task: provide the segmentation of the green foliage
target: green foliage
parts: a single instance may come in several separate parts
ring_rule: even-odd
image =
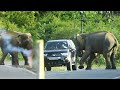
[[[2,29],[6,29],[12,31],[25,32],[29,32],[31,33],[33,37],[34,43],[35,45],[35,41],[39,39],[44,39],[45,43],[47,40],[54,39],[69,39],[73,37],[76,33],[80,33],[81,31],[81,19],[82,19],[83,25],[83,32],[86,33],[98,31],[100,30],[109,31],[113,33],[114,33],[118,40],[119,43],[120,41],[120,34],[119,36],[120,30],[119,31],[120,25],[120,19],[119,21],[120,15],[119,17],[120,12],[118,11],[79,11],[0,11],[0,28]],[[119,48],[118,53],[116,56],[117,62],[118,64],[120,59],[119,57],[120,53]],[[104,64],[104,60],[102,56],[101,55],[99,62],[99,64]],[[83,18],[81,18],[82,16]],[[83,14],[80,14],[81,13]]]
[[[104,55],[100,55],[100,57],[96,58],[93,62],[93,64],[96,64],[97,66],[106,65],[105,60],[103,56]],[[96,59],[97,59],[97,60],[96,61]]]

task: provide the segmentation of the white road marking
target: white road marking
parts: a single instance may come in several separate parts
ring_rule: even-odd
[[[120,79],[120,76],[116,76],[118,77],[112,78],[113,79]]]
[[[18,68],[16,69],[21,69],[22,71],[22,69],[34,75],[38,75],[37,74],[31,71],[24,68]],[[16,68],[8,65],[7,65],[3,65],[10,68]]]

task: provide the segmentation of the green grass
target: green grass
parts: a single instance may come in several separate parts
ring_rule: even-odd
[[[51,71],[67,71],[67,70],[66,66],[61,66],[63,67],[52,67]],[[103,65],[99,66],[95,65],[94,66],[93,64],[92,69],[104,69],[106,67]],[[84,67],[86,68],[86,64]]]
[[[66,66],[61,66],[63,67],[52,67],[51,71],[67,71],[67,70]],[[99,65],[101,66],[95,65],[94,66],[93,64],[92,69],[105,69],[106,66],[104,65]],[[118,68],[116,69],[120,69],[120,65],[115,66]],[[86,66],[86,64],[84,67],[85,70]]]
[[[51,71],[57,71],[58,72],[67,71],[67,70],[66,66],[62,66],[58,67],[52,67]],[[105,65],[99,65],[101,66],[95,65],[93,65],[92,68],[92,70],[97,69],[105,69]],[[31,69],[28,68],[28,66],[21,65],[19,67],[21,68],[25,68],[34,72],[37,73],[37,68],[34,68],[34,67]],[[120,69],[120,65],[117,65],[117,69]],[[85,64],[84,68],[85,70],[86,66]],[[46,69],[45,70],[46,72]]]
[[[67,70],[66,66],[63,66],[59,67],[52,67],[51,71],[67,71]]]

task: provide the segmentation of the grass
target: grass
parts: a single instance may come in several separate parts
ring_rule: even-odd
[[[52,67],[51,71],[67,71],[67,70],[66,66],[63,66],[59,67]]]
[[[62,66],[58,67],[52,67],[51,71],[57,71],[58,72],[67,71],[67,67],[65,66]],[[39,69],[32,67],[34,68],[30,69],[29,66],[24,66],[26,65],[22,64],[18,67],[21,68],[25,68],[33,72],[37,73],[37,70]],[[105,69],[105,65],[101,65],[99,66],[94,64],[92,67],[92,70],[97,69]],[[117,69],[120,69],[120,65],[117,65]],[[85,70],[86,66],[86,64],[84,67]],[[79,66],[78,64],[77,68]],[[24,62],[23,60],[22,63]],[[46,69],[45,70],[46,72]]]
[[[67,71],[67,70],[66,66],[61,66],[63,67],[52,67],[51,71]],[[99,65],[101,66],[95,65],[94,66],[93,64],[92,69],[105,69],[106,66],[104,65]],[[120,69],[120,65],[115,66],[118,68],[116,69]],[[84,67],[86,68],[86,64]]]
[[[52,67],[51,71],[67,71],[67,70],[66,66],[61,66],[63,67]],[[100,66],[94,65],[93,64],[92,69],[105,69],[105,66],[103,65]],[[85,67],[86,69],[86,64]]]

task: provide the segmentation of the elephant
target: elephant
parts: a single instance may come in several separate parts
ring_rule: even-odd
[[[78,46],[77,41],[75,35],[74,36],[74,37],[69,38],[74,42],[76,49],[76,56],[78,60],[78,56],[79,57],[81,58],[85,51],[85,50],[79,48],[79,44]],[[96,58],[94,60],[97,65],[98,62],[99,57],[100,59],[100,54],[96,53],[95,54]],[[88,59],[89,61],[90,55],[86,60],[85,64],[86,62],[87,64]]]
[[[16,32],[14,30],[14,32],[6,30],[0,30],[0,45],[2,52],[2,57],[0,61],[0,65],[4,65],[4,61],[8,53],[12,56],[12,65],[17,66],[19,65],[18,58],[18,53],[20,52],[22,55],[24,59],[25,63],[25,65],[29,65],[30,68],[32,68],[32,64],[33,48],[33,42],[32,35],[30,33],[26,33]]]
[[[82,69],[84,68],[84,63],[89,56],[89,61],[88,59],[86,70],[91,70],[92,62],[96,57],[96,53],[98,54],[102,54],[105,59],[106,63],[106,68],[104,69],[116,69],[115,61],[114,58],[117,51],[118,47],[119,44],[117,39],[114,35],[113,33],[105,31],[96,31],[98,32],[86,33],[88,34],[83,33],[81,34],[77,34],[76,38],[76,42],[78,47],[78,52],[80,52],[84,50],[85,51],[82,56],[79,63],[81,65],[77,68]]]

